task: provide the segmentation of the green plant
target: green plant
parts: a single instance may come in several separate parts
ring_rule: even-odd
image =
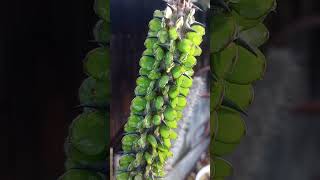
[[[174,130],[182,116],[182,111],[187,104],[186,97],[192,84],[193,68],[197,63],[196,57],[201,55],[202,51],[199,46],[202,41],[202,37],[205,33],[205,29],[202,24],[195,21],[194,16],[197,7],[189,0],[167,0],[167,8],[163,11],[156,10],[153,15],[153,19],[149,23],[149,32],[144,44],[146,48],[139,62],[140,67],[139,76],[136,81],[135,97],[132,101],[131,106],[131,113],[125,126],[125,135],[122,139],[122,143],[123,155],[120,159],[117,175],[117,180],[140,179],[153,179],[165,176],[164,167],[165,160],[173,154],[170,152],[171,140],[176,138],[177,134]]]
[[[95,13],[102,19],[97,22],[93,32],[95,40],[100,46],[88,53],[84,61],[84,70],[89,77],[84,80],[79,90],[80,107],[83,108],[83,113],[74,119],[70,127],[68,136],[65,143],[65,150],[67,158],[65,165],[66,171],[59,179],[64,180],[102,180],[106,179],[106,169],[108,153],[109,135],[108,131],[109,127],[109,110],[108,106],[110,97],[110,84],[109,66],[110,62],[108,41],[109,43],[110,30],[109,26],[110,22],[109,7],[109,0],[96,0],[94,5]]]
[[[211,163],[211,179],[220,180],[232,174],[232,168],[231,164],[219,157],[230,154],[235,149],[246,132],[246,126],[242,116],[246,114],[246,110],[253,100],[253,83],[262,78],[266,68],[266,61],[264,56],[258,48],[267,41],[269,34],[267,29],[263,23],[263,21],[268,14],[275,9],[276,5],[275,0],[211,0],[212,7],[210,13],[210,31],[211,73],[212,77],[211,90],[211,121],[211,143],[210,147]]]

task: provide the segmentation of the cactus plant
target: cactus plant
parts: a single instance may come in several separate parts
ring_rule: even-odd
[[[136,81],[135,98],[132,100],[130,108],[131,112],[125,127],[125,134],[122,140],[122,144],[123,154],[119,161],[119,167],[117,170],[117,180],[140,179],[153,179],[165,176],[164,167],[167,158],[173,155],[170,151],[171,141],[177,137],[175,130],[178,122],[182,116],[182,111],[187,104],[186,97],[192,84],[193,69],[197,61],[196,57],[201,55],[202,51],[200,47],[205,30],[204,25],[194,20],[194,15],[198,7],[193,4],[190,0],[166,0],[167,6],[163,11],[158,10],[154,11],[153,17],[149,23],[149,31],[144,44],[146,48],[139,62],[140,67],[139,76]]]
[[[109,7],[109,0],[95,0],[94,7],[96,14],[102,19],[97,22],[93,32],[96,41],[99,46],[88,53],[84,61],[84,70],[89,77],[84,80],[79,90],[80,107],[83,108],[83,112],[74,119],[70,127],[68,136],[65,143],[65,148],[67,159],[65,164],[66,172],[58,179],[65,180],[102,180],[106,179],[108,150],[109,134],[107,130],[109,125],[108,121],[109,115],[108,102],[110,98],[109,78],[109,66],[110,62],[109,55],[109,47],[108,43],[110,34],[110,30],[109,26],[110,22]]]
[[[211,55],[210,59],[212,83],[211,84],[211,117],[210,121],[211,125],[211,143],[210,147],[211,169],[211,179],[220,180],[232,174],[232,167],[230,163],[222,159],[221,157],[229,154],[236,149],[246,131],[246,126],[243,117],[247,115],[246,110],[253,100],[253,83],[262,78],[266,68],[266,60],[259,47],[266,42],[269,36],[268,30],[262,22],[268,14],[276,8],[276,0],[211,0],[210,23],[210,51]]]

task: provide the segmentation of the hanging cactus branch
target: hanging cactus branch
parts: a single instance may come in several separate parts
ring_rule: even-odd
[[[253,102],[253,91],[252,84],[256,81],[262,78],[266,68],[266,61],[264,56],[258,48],[267,41],[269,35],[268,31],[262,22],[268,14],[275,9],[276,5],[275,0],[238,0],[234,1],[228,0],[211,0],[210,23],[210,46],[211,56],[210,60],[211,68],[211,117],[210,121],[211,125],[211,143],[210,147],[211,169],[211,179],[218,180],[224,179],[228,176],[232,175],[233,169],[230,163],[220,158],[222,156],[228,155],[234,151],[246,132],[246,126],[243,117],[249,114],[247,112],[248,106]]]
[[[122,147],[124,155],[120,158],[117,176],[117,180],[140,179],[156,179],[165,177],[164,166],[166,159],[174,155],[170,150],[172,140],[177,138],[177,134],[175,131],[178,125],[178,121],[182,118],[182,111],[187,104],[186,97],[189,93],[189,89],[192,85],[193,68],[197,61],[196,57],[201,55],[202,51],[199,46],[202,41],[202,37],[205,33],[204,25],[194,20],[194,15],[197,10],[202,10],[193,4],[190,0],[166,0],[167,6],[163,11],[158,10],[154,11],[153,18],[149,23],[149,32],[144,44],[146,48],[139,62],[140,67],[139,76],[136,81],[135,97],[132,101],[131,106],[131,113],[125,126],[125,135],[122,139]]]
[[[65,165],[66,171],[59,179],[62,180],[106,180],[107,171],[107,156],[108,158],[109,125],[108,118],[109,120],[110,80],[109,66],[110,62],[109,55],[109,45],[110,29],[109,0],[95,0],[94,8],[96,13],[101,19],[97,23],[93,32],[95,38],[94,42],[98,42],[99,47],[89,52],[83,61],[85,73],[90,77],[84,80],[79,90],[79,95],[80,105],[74,108],[83,110],[82,114],[75,118],[70,126],[69,133],[65,143],[65,151],[67,158]]]

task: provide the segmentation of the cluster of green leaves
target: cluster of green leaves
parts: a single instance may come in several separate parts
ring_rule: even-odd
[[[199,46],[202,41],[202,37],[205,33],[205,28],[194,22],[194,17],[195,9],[191,8],[185,10],[183,15],[177,12],[176,4],[172,3],[163,11],[155,10],[153,18],[149,23],[149,32],[144,44],[146,48],[139,62],[140,67],[139,76],[136,81],[135,96],[131,104],[131,113],[125,126],[125,135],[122,139],[123,156],[119,159],[119,166],[117,174],[117,180],[128,180],[153,179],[165,176],[164,165],[167,158],[173,155],[170,149],[172,140],[178,137],[175,131],[178,125],[178,121],[182,118],[182,111],[187,103],[186,97],[192,84],[193,69],[197,61],[196,56],[200,56],[202,51]]]
[[[211,55],[210,59],[212,80],[211,87],[211,102],[210,106],[211,114],[211,143],[210,147],[211,161],[211,178],[215,180],[221,180],[231,175],[233,170],[231,164],[219,157],[227,155],[234,151],[237,146],[246,132],[246,126],[243,118],[246,114],[246,110],[253,100],[253,89],[252,84],[263,77],[266,67],[266,61],[264,55],[258,48],[267,41],[269,37],[269,33],[263,22],[266,16],[275,9],[276,5],[275,0],[211,0],[210,22],[210,51]]]
[[[109,127],[109,112],[108,105],[110,98],[110,80],[109,67],[110,61],[108,44],[110,35],[110,30],[109,26],[110,22],[109,5],[109,0],[95,0],[94,8],[97,15],[101,18],[97,23],[94,29],[94,34],[95,40],[99,45],[99,47],[89,52],[84,60],[84,70],[89,77],[84,80],[79,90],[80,107],[83,108],[83,112],[74,119],[70,127],[68,136],[65,143],[65,150],[67,158],[65,165],[66,169],[66,173],[62,175],[59,179],[64,180],[105,180],[108,153],[109,135],[108,131]]]

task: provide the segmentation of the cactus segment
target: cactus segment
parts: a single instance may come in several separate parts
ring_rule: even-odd
[[[98,80],[107,80],[109,77],[109,71],[108,67],[110,66],[110,62],[105,60],[107,59],[105,58],[110,59],[109,51],[107,48],[103,47],[100,47],[93,50],[88,53],[86,58],[84,62],[84,68],[87,74]]]
[[[252,85],[251,84],[247,85],[242,85],[234,84],[226,82],[225,95],[226,99],[227,98],[239,106],[242,110],[246,110],[251,103],[252,103],[254,94]]]
[[[218,180],[224,179],[228,176],[232,175],[232,166],[227,162],[219,157],[228,155],[236,149],[246,131],[246,126],[243,117],[247,115],[246,111],[253,100],[254,93],[252,84],[256,81],[262,79],[266,68],[266,60],[263,54],[258,48],[264,44],[269,38],[269,33],[263,22],[267,15],[276,8],[276,0],[263,0],[259,1],[251,0],[211,0],[210,25],[210,57],[211,75],[212,79],[211,84],[211,93],[210,97],[211,101],[210,108],[211,116],[210,120],[211,140],[210,149],[211,167],[211,179]]]
[[[81,152],[82,152],[88,155],[96,155],[105,152],[107,149],[107,135],[105,132],[106,127],[107,129],[106,121],[103,119],[107,118],[103,113],[99,112],[88,112],[80,115],[75,119],[72,125],[71,130],[70,142]]]
[[[234,18],[229,14],[218,14],[220,15],[213,16],[210,20],[210,31],[210,48],[212,53],[215,53],[220,51],[224,49],[235,39],[237,30],[236,27],[236,22]]]
[[[107,81],[103,81],[97,80],[92,77],[89,77],[83,81],[79,89],[79,94],[80,104],[85,105],[90,105],[103,106],[107,104],[108,104],[108,99],[110,99],[110,93],[111,95],[110,88]]]
[[[101,20],[97,22],[96,26],[95,26],[93,31],[94,37],[96,42],[102,43],[106,43],[109,42],[110,38],[110,33],[111,35],[110,28],[110,22],[104,21],[105,20]]]
[[[218,131],[216,135],[216,140],[220,142],[229,143],[238,143],[245,134],[246,128],[244,121],[239,113],[225,108],[221,108],[223,109],[218,110],[218,121],[219,127]]]
[[[239,46],[238,51],[238,59],[234,67],[232,72],[226,78],[226,80],[232,83],[245,85],[246,84],[250,84],[262,78],[265,72],[266,66],[266,61],[264,56],[262,52],[258,51],[258,55],[257,57],[253,54],[244,48]]]
[[[265,25],[261,23],[254,27],[241,32],[240,33],[239,37],[243,39],[250,44],[255,47],[259,47],[264,44],[266,43],[266,42],[269,38],[269,32]]]
[[[224,178],[228,176],[232,175],[233,171],[233,169],[230,163],[225,160],[224,160],[220,158],[216,158],[213,160],[214,164],[213,163],[215,171],[213,178],[215,179],[220,178]]]
[[[213,145],[212,143],[212,148],[214,151],[213,150],[214,155],[219,156],[224,156],[228,155],[234,151],[238,145],[239,144],[233,143],[235,144],[231,144],[223,143],[218,141],[214,141]]]
[[[173,155],[170,149],[172,145],[171,141],[177,138],[177,134],[175,130],[178,126],[178,122],[182,117],[182,111],[187,104],[186,97],[192,84],[192,77],[194,73],[192,69],[197,63],[196,57],[201,55],[202,51],[200,47],[205,31],[204,26],[200,23],[195,21],[194,15],[197,8],[190,1],[168,0],[167,8],[163,11],[155,10],[153,19],[149,21],[149,32],[144,44],[146,48],[139,62],[140,67],[139,76],[136,81],[137,87],[134,92],[136,96],[131,103],[131,113],[125,126],[126,133],[135,133],[135,135],[125,135],[122,139],[122,148],[125,153],[131,152],[130,160],[126,160],[124,164],[122,158],[127,158],[127,155],[121,157],[121,162],[118,169],[118,174],[116,178],[119,180],[140,179],[154,179],[165,176],[164,169],[164,165],[167,159]]]
[[[231,1],[231,7],[241,16],[247,19],[257,19],[265,15],[274,10],[275,1],[273,0],[264,0],[260,1],[252,0],[238,0],[237,2],[233,3]]]

